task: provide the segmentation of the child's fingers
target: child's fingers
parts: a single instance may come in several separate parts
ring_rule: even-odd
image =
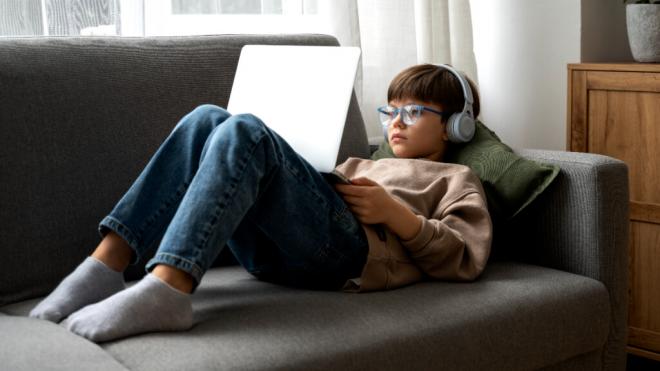
[[[355,178],[351,179],[351,183],[354,185],[365,186],[371,186],[378,185],[376,182],[366,177],[357,177],[359,178]]]
[[[344,196],[343,199],[347,204],[352,205],[358,206],[362,205],[364,201],[361,197],[349,196]]]
[[[350,206],[349,208],[354,215],[361,221],[365,217],[366,211],[364,208],[357,206]]]
[[[349,185],[341,184],[337,184],[336,186],[335,184],[335,189],[342,194],[347,195],[359,196],[364,195],[366,190],[365,190],[363,186]]]

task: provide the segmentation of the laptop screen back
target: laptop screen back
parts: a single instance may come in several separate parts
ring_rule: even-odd
[[[239,60],[227,109],[231,114],[248,113],[254,114],[289,143],[292,148],[320,172],[329,172],[334,169],[346,120],[361,49],[354,47],[297,46],[271,45],[245,45],[242,50]]]

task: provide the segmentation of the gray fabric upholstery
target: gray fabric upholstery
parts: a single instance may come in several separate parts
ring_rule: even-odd
[[[89,370],[108,371],[127,370],[121,364],[99,346],[71,333],[63,327],[46,321],[0,314],[0,327],[2,336],[0,336],[0,368],[4,370],[20,371],[49,370]]]
[[[556,181],[515,220],[494,230],[493,257],[483,276],[475,283],[426,282],[393,291],[364,294],[352,294],[304,291],[258,282],[239,267],[216,268],[207,275],[194,299],[198,325],[189,332],[146,335],[106,344],[101,348],[67,333],[59,326],[22,317],[99,243],[96,226],[129,187],[163,139],[182,116],[203,102],[226,106],[241,45],[250,43],[337,45],[337,39],[322,35],[228,35],[154,38],[0,38],[0,225],[0,313],[0,360],[14,369],[39,369],[42,364],[55,369],[104,369],[186,368],[191,369],[507,369],[587,369],[624,370],[627,311],[628,173],[624,163],[605,156],[553,151],[520,150],[519,154],[531,159],[558,164],[562,169]],[[369,149],[361,114],[353,96],[338,162],[349,156],[368,157]],[[135,279],[144,272],[138,265],[127,276]],[[72,349],[59,359],[57,349]],[[55,347],[53,352],[40,350],[47,344]]]
[[[246,44],[290,44],[339,45],[335,38],[321,35],[267,36],[225,36],[158,38],[44,38],[0,39],[0,123],[3,133],[0,137],[0,248],[0,270],[5,276],[0,282],[0,305],[44,294],[77,265],[98,243],[97,224],[112,208],[144,167],[149,159],[180,118],[199,104],[211,103],[226,107],[241,47]],[[349,156],[368,157],[368,146],[364,126],[356,100],[353,96],[338,160],[342,162]],[[133,279],[144,272],[140,266],[130,272]]]
[[[558,362],[601,348],[609,330],[609,309],[607,292],[602,283],[586,277],[552,269],[519,263],[497,262],[489,266],[481,279],[474,283],[425,282],[389,292],[352,294],[294,289],[258,281],[240,267],[217,268],[206,274],[193,300],[197,324],[190,332],[149,334],[102,344],[104,349],[130,370],[222,369],[227,370],[358,370],[367,369],[390,370],[430,370],[440,368],[451,370],[527,370]],[[18,315],[24,315],[30,306],[13,305],[0,310]]]
[[[602,369],[602,350],[600,349],[595,351],[574,357],[557,364],[540,369],[540,371],[573,371],[596,370]]]
[[[534,160],[557,164],[562,168],[558,178],[540,198],[519,216],[512,225],[499,231],[494,249],[505,248],[511,249],[509,257],[594,278],[604,283],[609,292],[612,318],[608,340],[603,356],[603,366],[605,370],[620,370],[625,368],[625,350],[627,335],[628,303],[628,204],[629,195],[627,166],[623,162],[610,157],[593,154],[536,150],[519,150],[519,154]]]

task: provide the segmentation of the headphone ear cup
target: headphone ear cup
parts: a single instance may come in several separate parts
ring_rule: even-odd
[[[447,120],[446,129],[448,137],[451,142],[458,143],[462,143],[469,142],[474,135],[475,129],[475,123],[473,119],[468,115],[464,113],[455,113]]]

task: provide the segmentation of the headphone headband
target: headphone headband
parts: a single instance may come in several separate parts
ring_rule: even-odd
[[[462,113],[467,113],[474,120],[473,108],[472,107],[474,102],[472,92],[468,81],[462,74],[452,67],[446,64],[437,64],[436,66],[443,68],[447,70],[455,76],[456,76],[462,88],[464,95],[465,103],[463,108]]]
[[[466,78],[451,66],[445,64],[435,65],[450,72],[457,78],[462,88],[465,102],[463,109],[460,113],[455,113],[451,115],[447,121],[446,130],[449,140],[456,143],[464,143],[470,141],[474,135],[476,127],[473,110],[473,97],[471,88]]]

